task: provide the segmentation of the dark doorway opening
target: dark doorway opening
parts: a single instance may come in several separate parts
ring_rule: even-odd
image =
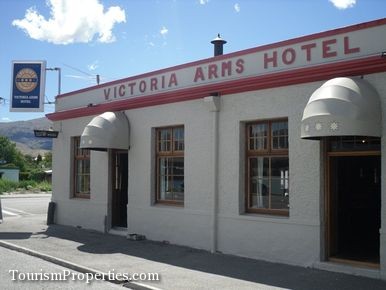
[[[127,214],[128,192],[128,153],[125,151],[113,151],[112,156],[112,227],[127,227]]]
[[[349,156],[338,155],[329,157],[329,194],[328,198],[329,210],[328,216],[329,220],[328,233],[329,259],[338,259],[371,264],[379,264],[379,251],[380,241],[379,232],[381,219],[380,215],[381,203],[381,159],[379,155],[369,155],[353,154]]]

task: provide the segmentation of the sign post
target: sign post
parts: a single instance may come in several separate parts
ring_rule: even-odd
[[[0,222],[1,224],[3,220],[2,211],[1,198],[0,199]]]
[[[12,61],[12,78],[11,91],[10,112],[44,112],[45,81],[46,65],[46,61]]]

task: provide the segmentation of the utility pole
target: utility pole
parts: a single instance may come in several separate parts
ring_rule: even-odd
[[[57,67],[53,67],[55,68],[46,68],[47,71],[57,71],[58,73],[58,97],[61,93],[61,68]]]

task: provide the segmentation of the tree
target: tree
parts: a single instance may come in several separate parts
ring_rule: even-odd
[[[0,160],[4,163],[9,163],[13,164],[18,167],[22,172],[25,168],[25,163],[23,155],[17,150],[15,143],[12,143],[8,138],[4,136],[0,136]]]
[[[48,152],[46,153],[45,154],[43,160],[43,164],[44,168],[52,168],[52,152]]]
[[[42,157],[39,153],[38,156],[36,158],[36,162],[38,165],[41,161],[42,163]]]
[[[7,137],[1,136],[0,137],[0,159],[2,162],[3,163],[13,163],[14,157],[16,154],[16,148],[15,144],[11,143]]]

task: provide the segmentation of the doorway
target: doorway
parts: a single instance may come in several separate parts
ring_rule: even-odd
[[[127,228],[127,215],[128,193],[128,155],[127,151],[112,151],[112,214],[111,216],[112,228]]]
[[[328,207],[328,231],[327,235],[328,239],[328,258],[331,260],[355,263],[361,263],[370,266],[375,266],[379,264],[379,253],[380,239],[379,232],[381,220],[380,214],[381,204],[381,160],[380,155],[376,152],[345,152],[328,155],[329,172],[328,199],[327,205]]]

